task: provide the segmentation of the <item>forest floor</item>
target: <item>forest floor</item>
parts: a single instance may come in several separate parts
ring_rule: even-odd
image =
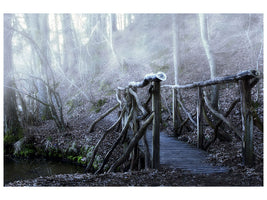
[[[215,165],[226,166],[230,169],[227,173],[205,174],[192,174],[187,171],[165,167],[158,170],[146,170],[126,172],[106,173],[95,175],[91,173],[77,174],[62,174],[44,177],[40,177],[28,180],[20,180],[9,183],[5,186],[263,186],[263,161],[262,157],[255,160],[255,166],[251,168],[246,167],[242,165],[241,142],[234,138],[231,142],[222,142],[218,140],[208,148],[209,157],[207,161]],[[95,145],[100,138],[104,130],[110,126],[116,118],[116,113],[111,114],[98,123],[92,133],[88,133],[88,128],[92,122],[99,114],[87,116],[84,106],[76,110],[76,115],[72,115],[68,120],[68,129],[62,133],[58,133],[53,121],[45,121],[42,125],[29,127],[29,131],[34,137],[34,142],[36,146],[42,146],[45,148],[48,138],[52,143],[60,149],[67,149],[75,142],[77,150],[85,145]],[[105,155],[117,137],[119,133],[114,132],[109,134],[100,147],[98,153],[101,157]],[[263,137],[263,133],[257,133],[254,138],[255,146],[255,152],[261,152],[261,157],[263,153],[262,147]],[[185,133],[178,139],[186,141],[194,145],[194,134]],[[122,148],[117,148],[114,153],[110,161],[111,163],[120,156],[122,152]],[[106,110],[113,103],[111,101],[101,109]],[[167,127],[167,132],[172,130]]]

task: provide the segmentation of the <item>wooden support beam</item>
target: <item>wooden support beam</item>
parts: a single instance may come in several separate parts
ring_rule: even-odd
[[[197,148],[203,149],[203,143],[204,139],[203,134],[203,105],[202,88],[200,87],[198,87],[198,94],[197,111]]]
[[[177,100],[178,96],[178,92],[176,88],[171,89],[173,90],[172,97],[173,97],[172,102],[172,107],[173,123],[174,131],[175,135],[178,135],[179,123],[178,108],[178,102]]]
[[[152,148],[152,168],[155,169],[159,169],[160,165],[160,126],[161,112],[160,85],[160,81],[158,80],[156,80],[152,82],[153,87],[152,98],[152,111],[154,114],[153,122],[152,135],[152,139],[153,143]]]
[[[244,79],[246,80],[240,80],[239,85],[240,83],[241,102],[241,106],[242,124],[243,134],[242,139],[242,143],[243,161],[246,166],[252,166],[254,163],[254,157],[253,136],[253,116],[250,109],[251,103],[251,89],[249,79]]]

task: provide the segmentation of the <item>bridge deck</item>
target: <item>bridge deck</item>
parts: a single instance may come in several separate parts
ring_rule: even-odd
[[[177,168],[182,169],[188,172],[197,174],[202,173],[208,174],[213,173],[221,173],[226,172],[229,170],[225,167],[214,166],[209,163],[205,162],[208,155],[208,153],[193,146],[187,143],[180,141],[173,137],[167,136],[165,133],[161,132],[160,137],[160,162],[161,166],[167,166],[173,168]],[[148,130],[146,135],[149,145],[151,156],[152,154],[152,131]],[[139,145],[143,146],[142,144]]]

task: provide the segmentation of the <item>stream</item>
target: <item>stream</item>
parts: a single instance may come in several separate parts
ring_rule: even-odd
[[[8,184],[6,183],[12,182],[18,180],[23,180],[36,178],[40,176],[49,176],[59,174],[66,174],[83,173],[84,171],[84,167],[75,165],[73,164],[64,162],[47,160],[43,159],[23,160],[10,158],[5,156],[4,161],[4,185]]]

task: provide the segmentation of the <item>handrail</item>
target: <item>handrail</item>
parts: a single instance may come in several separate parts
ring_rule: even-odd
[[[256,70],[248,70],[239,73],[235,75],[228,76],[222,77],[217,77],[213,79],[205,80],[207,81],[194,82],[190,84],[182,85],[163,85],[160,87],[166,87],[180,89],[188,89],[198,87],[202,87],[219,84],[232,82],[236,82],[240,80],[243,80],[249,78],[249,79],[254,78],[259,79],[261,76],[260,72]]]
[[[165,81],[167,78],[166,74],[163,72],[159,72],[155,73],[152,73],[145,75],[144,79],[142,80],[144,81],[136,82],[135,81],[129,82],[128,86],[124,88],[122,87],[118,87],[119,90],[125,90],[125,89],[134,87],[135,88],[140,88],[144,87],[150,83],[150,82],[155,81]]]

